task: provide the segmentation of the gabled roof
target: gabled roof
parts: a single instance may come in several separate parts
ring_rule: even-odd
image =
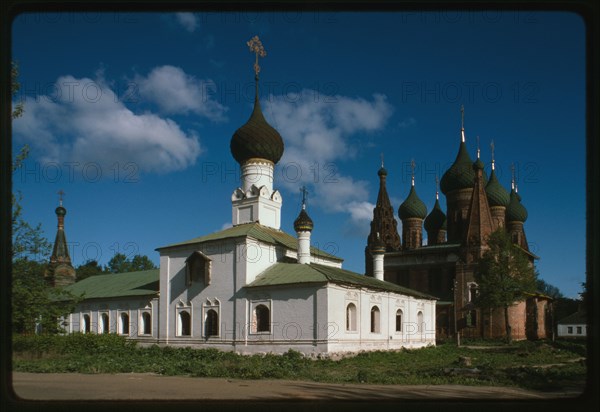
[[[557,323],[562,325],[567,324],[586,324],[587,317],[586,316],[586,312],[584,311],[579,311],[577,312],[572,314],[558,321]]]
[[[144,296],[157,295],[159,290],[159,269],[154,269],[150,270],[115,274],[91,276],[64,288],[67,291],[76,296],[83,296],[84,299],[109,298],[132,296]]]
[[[267,269],[257,276],[254,282],[246,286],[251,288],[280,285],[288,285],[310,283],[330,283],[393,292],[424,299],[438,299],[432,296],[388,282],[379,280],[372,277],[361,275],[347,270],[318,264],[277,263]]]
[[[263,242],[277,246],[281,246],[296,251],[298,246],[298,242],[297,238],[285,232],[278,230],[254,222],[237,225],[230,228],[186,241],[157,248],[157,251],[164,249],[181,246],[220,240],[242,237],[249,237],[257,240]],[[344,260],[319,249],[311,247],[311,255],[341,262]]]

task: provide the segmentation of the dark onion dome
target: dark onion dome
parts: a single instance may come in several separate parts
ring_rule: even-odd
[[[492,169],[489,180],[485,188],[486,193],[488,198],[488,202],[490,206],[502,206],[507,207],[509,203],[510,199],[509,193],[503,187],[498,180],[494,169]]]
[[[388,173],[386,169],[382,166],[379,170],[378,172],[378,176],[387,176]]]
[[[61,206],[60,206],[55,209],[56,216],[65,216],[67,212],[65,208]]]
[[[473,169],[476,170],[483,170],[484,168],[484,163],[480,160],[482,159],[478,158],[477,159],[473,164]]]
[[[314,226],[312,219],[309,216],[305,210],[306,209],[302,209],[294,222],[294,228],[296,232],[303,231],[312,231]]]
[[[520,195],[512,188],[510,195],[510,200],[506,210],[506,221],[509,222],[515,221],[518,222],[526,222],[528,215],[528,213],[524,206],[520,202]]]
[[[460,142],[459,151],[454,162],[448,170],[444,174],[440,182],[440,189],[445,195],[455,190],[466,189],[470,189],[473,187],[475,176],[474,164],[467,150],[465,142]],[[487,175],[484,169],[483,174],[484,185],[487,181]]]
[[[427,232],[436,232],[440,230],[445,230],[446,216],[442,210],[439,203],[437,198],[435,204],[429,215],[425,218],[424,223],[424,227]]]
[[[409,194],[405,201],[401,204],[398,210],[398,213],[401,219],[402,220],[410,218],[417,218],[424,219],[427,214],[427,210],[426,206],[417,195],[416,191],[414,186],[412,186]]]
[[[238,163],[242,164],[246,161],[252,158],[266,159],[276,164],[283,155],[284,145],[281,135],[270,125],[267,122],[263,116],[258,98],[256,97],[253,111],[248,121],[234,133],[230,143],[230,149],[233,156]]]

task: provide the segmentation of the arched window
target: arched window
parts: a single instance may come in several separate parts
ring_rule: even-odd
[[[355,305],[356,304],[350,303],[347,305],[346,312],[346,330],[349,331],[356,331],[357,329],[357,309]]]
[[[84,314],[86,315],[83,315],[83,319],[82,332],[88,334],[86,333],[90,333],[91,328],[90,323],[90,317],[88,314]]]
[[[423,333],[424,329],[423,320],[423,312],[421,311],[420,310],[417,314],[417,330],[419,333]]]
[[[256,306],[255,310],[256,326],[256,332],[270,332],[270,311],[268,307],[262,304]]]
[[[107,313],[102,313],[101,316],[100,326],[101,328],[100,332],[103,333],[108,333],[110,332],[109,325],[110,327],[109,321],[109,317]]]
[[[152,327],[151,316],[149,312],[143,312],[141,316],[141,324],[142,324],[140,329],[144,335],[151,335],[152,333]]]
[[[378,307],[377,306],[373,306],[371,310],[371,332],[374,333],[380,333],[380,312]]]
[[[178,335],[181,336],[190,336],[191,334],[191,317],[189,312],[184,310],[179,312],[178,321]]]
[[[205,327],[205,337],[215,336],[219,336],[219,318],[217,313],[214,309],[210,309],[206,312]]]
[[[402,325],[403,319],[402,321],[403,313],[401,309],[398,309],[396,313],[396,329],[395,327],[396,332],[402,332]]]
[[[469,292],[469,296],[468,294],[469,300],[469,302],[473,302],[477,296],[478,286],[476,283],[472,282],[468,284]]]
[[[119,321],[119,333],[125,335],[129,335],[129,315],[124,312],[120,314]]]

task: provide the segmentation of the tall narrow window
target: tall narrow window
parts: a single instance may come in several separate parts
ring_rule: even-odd
[[[378,307],[377,306],[373,306],[371,310],[371,332],[374,333],[380,333],[380,312]]]
[[[179,336],[190,336],[191,334],[191,317],[189,312],[187,311],[181,311],[179,312],[178,321],[178,328]]]
[[[151,316],[149,312],[143,312],[141,316],[141,324],[142,322],[141,328],[142,334],[147,335],[151,335],[152,333],[152,325]]]
[[[219,318],[217,313],[214,309],[210,309],[206,312],[205,329],[205,337],[215,336],[219,336]]]
[[[83,315],[83,323],[82,332],[88,334],[86,333],[90,333],[91,328],[90,321],[90,317],[88,314],[84,314],[86,315]]]
[[[349,331],[356,331],[357,329],[357,310],[356,305],[352,304],[354,303],[350,303],[347,305],[346,312],[346,330]]]
[[[110,332],[109,325],[109,317],[107,313],[102,313],[101,316],[101,320],[100,324],[101,328],[101,333],[108,333]]]
[[[423,312],[421,311],[420,310],[417,314],[417,329],[419,333],[423,333],[424,329],[423,320]]]
[[[262,304],[256,306],[255,310],[256,326],[256,332],[270,332],[270,311],[268,307]]]
[[[119,333],[125,335],[129,335],[129,315],[124,312],[120,314],[119,321]]]
[[[395,327],[396,332],[402,332],[402,326],[403,318],[402,320],[403,314],[403,313],[401,309],[398,309],[396,313],[396,329]]]

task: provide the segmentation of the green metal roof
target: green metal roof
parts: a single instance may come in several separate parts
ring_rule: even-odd
[[[379,280],[372,277],[362,275],[346,270],[338,268],[317,264],[277,263],[264,271],[250,284],[245,287],[260,287],[280,285],[287,285],[309,283],[330,283],[346,285],[400,293],[418,298],[433,299],[438,299],[432,296],[388,282]]]
[[[64,289],[76,296],[83,296],[84,299],[109,298],[132,296],[139,296],[156,295],[159,290],[159,269],[152,269],[152,270],[115,274],[91,276],[64,288]]]
[[[227,239],[242,237],[249,237],[260,241],[278,246],[282,246],[292,250],[297,250],[298,244],[297,238],[287,233],[254,222],[234,226],[230,228],[186,241],[161,247],[156,249],[157,250],[174,247]],[[344,260],[319,249],[311,247],[311,255],[338,261]]]

